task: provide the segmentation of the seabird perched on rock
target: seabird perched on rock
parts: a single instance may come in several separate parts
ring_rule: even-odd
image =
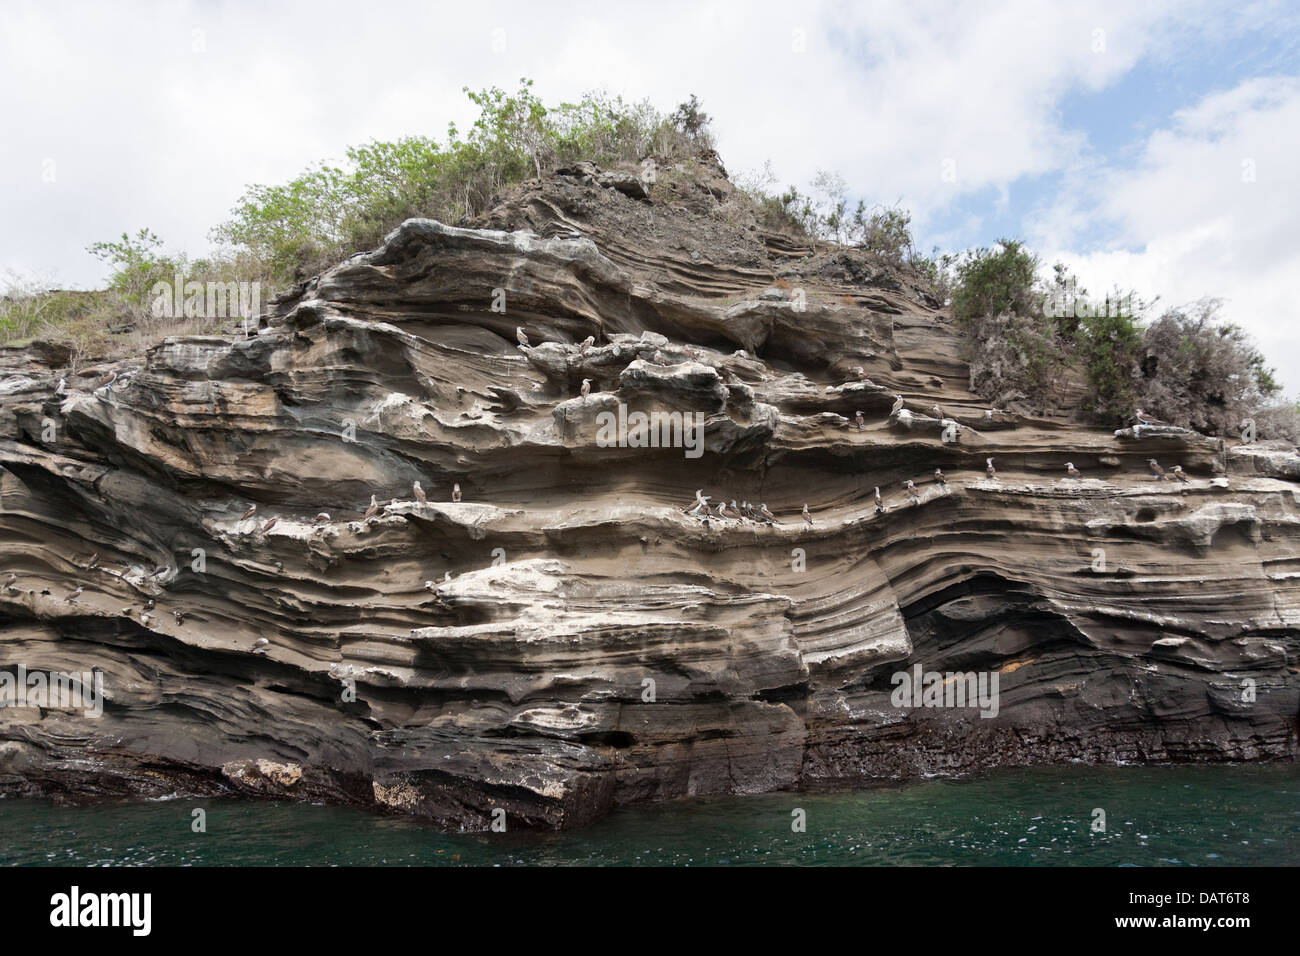
[[[989,409],[985,410],[984,417],[985,422],[991,422],[993,419],[993,410]]]
[[[1188,482],[1189,479],[1182,469],[1181,465],[1175,465],[1172,469],[1172,475],[1177,481],[1184,482]]]
[[[267,534],[276,524],[279,521],[278,516],[270,519],[261,527],[260,532],[263,535]]]
[[[901,395],[897,395],[896,400],[890,411],[891,416],[896,414],[904,408],[905,402]]]
[[[589,336],[581,342],[578,348],[579,355],[583,354],[595,343],[595,336]]]
[[[695,500],[684,510],[687,515],[696,515],[702,507],[707,514],[709,496],[703,495],[702,489],[697,490]]]
[[[1066,465],[1067,476],[1076,479],[1081,477],[1081,472],[1076,468],[1072,462],[1067,462]]]
[[[150,598],[145,601],[144,607],[146,611],[152,611],[155,607],[155,603],[154,599]]]
[[[141,624],[147,627],[151,620],[151,615],[142,612],[139,619]]]
[[[451,581],[453,576],[451,571],[447,570],[444,574],[442,581],[443,584],[447,583]]]
[[[99,560],[99,552],[94,552],[87,561],[85,566],[87,570],[92,570],[96,568]]]
[[[920,501],[920,495],[912,480],[909,479],[904,482],[908,496],[918,505]]]
[[[807,503],[804,503],[802,511],[802,517],[805,523],[809,526],[813,526],[813,520],[810,514]]]
[[[725,509],[725,504],[722,502],[718,502],[715,506],[715,516],[719,518],[726,518]]]
[[[256,514],[257,509],[257,505],[253,503],[248,510],[243,513],[239,521],[242,522],[251,518]]]
[[[1154,478],[1158,480],[1167,480],[1165,471],[1158,463],[1156,459],[1152,458],[1148,460],[1150,469]]]
[[[84,588],[79,586],[68,594],[65,599],[66,603],[77,603],[77,599],[83,592]]]
[[[880,514],[884,511],[882,495],[878,486],[875,486],[874,497],[876,514]]]
[[[1135,409],[1135,417],[1140,425],[1165,425],[1167,423],[1152,416],[1145,413],[1141,408]]]
[[[941,468],[936,468],[934,473],[935,481],[941,485],[946,486],[947,482],[946,476],[942,473]]]
[[[859,381],[868,386],[875,387],[874,383],[868,378],[863,367],[861,366],[855,366],[852,370]]]
[[[986,458],[986,474],[989,479],[996,479],[997,473],[993,463],[993,457]]]
[[[933,405],[931,410],[934,417],[939,419],[942,421],[945,417],[942,408],[937,403]]]
[[[516,337],[520,347],[530,347],[530,342],[528,337],[525,333],[522,326],[516,328]]]
[[[741,511],[735,499],[732,499],[728,508],[728,512],[729,516],[736,520],[744,520],[744,515]]]
[[[652,356],[652,361],[656,364],[662,366],[668,366],[670,363],[666,355],[660,350],[656,349]]]
[[[106,388],[111,395],[111,386],[116,381],[118,374],[116,370],[113,370],[95,386],[94,390],[97,391],[101,388]]]
[[[865,420],[861,410],[857,410],[855,413],[855,422],[857,429],[861,431],[865,429]]]
[[[58,380],[55,391],[55,395],[63,395],[66,390],[66,378],[60,378]]]
[[[452,503],[460,503],[462,499],[462,493],[458,483],[454,483],[452,491]]]
[[[331,519],[329,513],[321,512],[316,516],[314,524],[318,526],[328,523]]]
[[[16,573],[11,572],[8,576],[5,583],[5,590],[13,590],[17,577]]]
[[[420,483],[417,479],[413,484],[413,495],[416,501],[417,501],[422,505],[427,503],[427,496],[425,492],[422,488]]]
[[[581,397],[585,400],[590,393],[591,385],[591,380],[588,378],[583,378],[580,390]]]
[[[183,623],[185,616],[184,612],[177,610],[173,610],[172,612],[176,622],[178,626]]]
[[[363,515],[363,520],[367,520],[378,514],[380,507],[377,501],[377,496],[372,493],[371,501],[369,506]]]
[[[768,523],[775,523],[776,520],[774,515],[767,507],[765,503],[760,503],[758,511]]]
[[[435,582],[431,580],[424,581],[424,589],[432,593],[436,593],[437,586]]]
[[[259,637],[253,644],[251,651],[253,653],[266,653],[270,643],[266,637]]]

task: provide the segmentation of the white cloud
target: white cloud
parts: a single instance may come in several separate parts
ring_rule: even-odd
[[[1058,249],[1052,256],[1070,264],[1094,293],[1116,283],[1148,297],[1159,294],[1164,305],[1179,305],[1207,295],[1225,300],[1224,317],[1243,326],[1255,337],[1290,395],[1300,390],[1300,310],[1297,306],[1296,276],[1300,274],[1300,233],[1294,220],[1300,201],[1300,82],[1294,77],[1255,78],[1209,96],[1175,114],[1169,127],[1152,132],[1133,168],[1094,167],[1043,219],[1043,235],[1053,240],[1039,247]],[[1112,240],[1106,248],[1085,253],[1073,252],[1103,228]]]
[[[817,168],[833,168],[881,202],[903,198],[920,221],[952,199],[990,186],[1002,191],[1019,176],[1056,168],[1078,144],[1078,134],[1059,127],[1055,99],[1071,86],[1099,87],[1125,72],[1146,47],[1157,13],[1115,0],[1084,10],[1013,1],[994,8],[950,2],[851,5],[719,2],[594,7],[512,3],[461,5],[387,3],[364,9],[335,1],[267,8],[170,2],[124,9],[95,4],[6,6],[0,14],[0,107],[11,135],[0,148],[0,201],[8,214],[0,245],[0,264],[56,270],[64,282],[94,283],[103,273],[83,251],[88,243],[147,225],[177,247],[197,252],[249,182],[282,181],[316,160],[341,157],[346,146],[375,137],[444,133],[446,121],[472,117],[460,87],[513,86],[520,76],[531,76],[542,99],[553,101],[599,86],[668,108],[696,91],[713,115],[730,166],[755,169],[769,156],[784,181],[808,182]],[[41,162],[50,157],[58,164],[55,183],[41,181]],[[940,178],[944,159],[955,161],[956,183]],[[1091,49],[1097,29],[1106,30],[1106,52]],[[805,37],[805,51],[795,51],[796,30]]]
[[[1070,92],[1103,90],[1143,60],[1194,56],[1198,33],[1241,29],[1242,18],[1204,8],[1105,0],[1085,6],[1010,0],[995,5],[934,0],[900,3],[669,2],[652,5],[493,3],[446,5],[388,2],[364,8],[326,0],[271,8],[192,2],[130,7],[37,3],[0,7],[0,107],[7,133],[0,141],[0,266],[53,272],[65,284],[95,285],[104,271],[84,250],[89,243],[148,225],[174,248],[198,253],[249,182],[282,182],[316,160],[341,158],[348,145],[418,133],[442,137],[449,119],[463,126],[474,115],[461,87],[513,86],[527,75],[544,101],[571,99],[597,86],[668,109],[694,91],[713,115],[724,158],[733,170],[758,168],[769,157],[783,182],[807,183],[819,168],[837,170],[870,200],[904,203],[927,233],[942,216],[978,233],[980,214],[996,215],[1018,179],[1064,172],[1068,202],[1057,201],[1034,229],[1040,248],[1063,249],[1094,288],[1119,280],[1178,301],[1212,293],[1229,298],[1229,312],[1255,332],[1291,386],[1300,352],[1288,283],[1297,266],[1296,232],[1286,218],[1296,204],[1300,126],[1293,80],[1258,80],[1192,105],[1149,138],[1136,169],[1122,170],[1092,152],[1084,132],[1064,126],[1059,105]],[[1114,251],[1070,255],[1088,246],[1070,224],[1097,225],[1110,225]],[[1241,161],[1255,159],[1257,182],[1240,182]],[[55,182],[41,180],[46,159],[55,162]],[[952,160],[956,180],[944,180],[944,160]]]

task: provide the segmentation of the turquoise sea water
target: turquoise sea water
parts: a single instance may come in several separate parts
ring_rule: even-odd
[[[416,821],[337,807],[228,800],[176,801],[66,808],[35,800],[0,800],[0,863],[8,865],[758,865],[1195,865],[1300,865],[1300,763],[1244,766],[1113,768],[1067,767],[1018,769],[959,779],[937,779],[850,792],[796,793],[688,801],[615,813],[577,832],[449,835]],[[191,832],[192,810],[205,808],[207,833]],[[1093,832],[1094,808],[1105,810],[1106,832]],[[806,813],[806,832],[791,831],[796,809]]]

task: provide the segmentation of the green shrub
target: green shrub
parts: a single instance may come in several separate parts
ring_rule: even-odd
[[[1043,314],[1038,287],[1038,259],[1017,240],[1001,239],[997,249],[979,248],[967,254],[956,263],[952,303],[953,313],[959,324],[966,326],[981,319],[1002,314],[1010,314],[1029,319]]]
[[[480,114],[464,136],[452,123],[443,144],[422,135],[350,148],[343,167],[318,164],[284,185],[249,187],[227,221],[212,231],[216,241],[248,250],[266,264],[265,272],[280,285],[316,272],[358,250],[370,248],[405,219],[421,215],[453,223],[485,211],[503,188],[541,174],[555,165],[586,159],[603,165],[644,159],[677,160],[712,148],[708,117],[694,96],[669,116],[662,116],[646,103],[633,104],[598,93],[587,94],[581,101],[547,109],[533,93],[531,81],[523,79],[514,95],[497,88],[466,92]]]
[[[1166,311],[1145,330],[1136,398],[1145,411],[1173,424],[1216,435],[1237,434],[1243,421],[1251,417],[1281,390],[1272,371],[1242,328],[1219,319],[1220,302],[1206,298],[1190,306]]]

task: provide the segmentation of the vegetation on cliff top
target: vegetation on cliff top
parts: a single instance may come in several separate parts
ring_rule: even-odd
[[[1293,405],[1276,401],[1281,390],[1272,370],[1241,327],[1220,320],[1220,302],[1206,298],[1189,306],[1166,309],[1150,320],[1154,305],[1116,287],[1099,299],[1092,298],[1063,264],[1055,264],[1051,281],[1042,280],[1039,259],[1016,240],[1002,240],[995,249],[976,249],[960,257],[952,266],[952,311],[965,335],[971,367],[971,389],[996,403],[1019,398],[1042,407],[1059,406],[1072,369],[1083,375],[1086,410],[1099,422],[1130,425],[1136,407],[1169,423],[1220,436],[1237,434],[1252,420],[1260,437],[1300,441],[1300,428]]]
[[[112,267],[108,289],[86,293],[48,291],[48,285],[12,276],[0,305],[0,342],[41,335],[68,343],[79,357],[134,352],[163,336],[230,325],[226,319],[154,314],[152,288],[179,275],[200,282],[257,281],[269,294],[376,244],[405,219],[420,215],[458,223],[486,211],[505,188],[572,162],[687,164],[712,152],[711,119],[694,96],[669,113],[601,93],[588,93],[578,102],[546,107],[525,78],[513,94],[497,88],[466,92],[480,113],[467,132],[450,123],[444,141],[422,135],[350,148],[344,165],[315,164],[284,185],[250,185],[227,219],[211,232],[224,251],[202,260],[164,251],[162,241],[146,228],[87,249]],[[1300,438],[1293,407],[1268,404],[1280,391],[1262,357],[1239,327],[1219,322],[1213,299],[1144,319],[1150,305],[1116,289],[1096,304],[1060,264],[1051,281],[1042,281],[1038,257],[1013,239],[955,256],[923,255],[915,247],[908,211],[851,200],[848,184],[836,173],[820,172],[807,192],[792,185],[780,190],[769,166],[738,183],[752,223],[808,242],[814,252],[836,247],[860,248],[895,270],[905,271],[938,302],[948,302],[966,339],[973,391],[994,403],[1022,400],[1043,408],[1060,407],[1071,371],[1083,377],[1086,410],[1099,421],[1121,423],[1137,405],[1168,421],[1214,434],[1232,434],[1250,417],[1258,418],[1262,437]]]

